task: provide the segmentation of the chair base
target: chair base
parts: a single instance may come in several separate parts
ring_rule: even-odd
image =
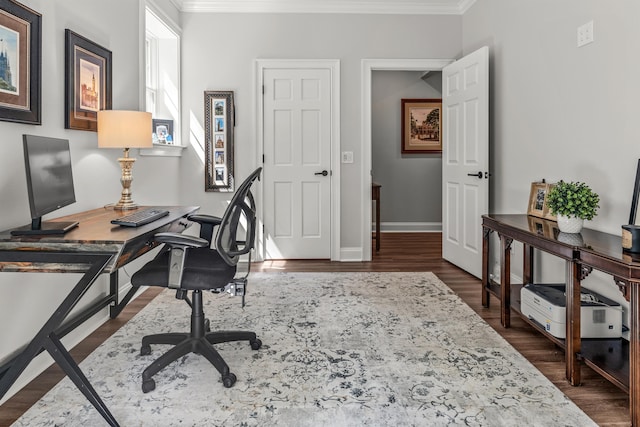
[[[256,336],[255,332],[243,331],[222,331],[206,332],[205,319],[202,309],[202,291],[193,291],[193,300],[191,322],[191,331],[183,333],[167,333],[151,335],[143,337],[140,353],[142,356],[151,354],[151,344],[166,344],[174,346],[145,369],[142,374],[142,391],[146,393],[155,389],[155,382],[152,377],[167,366],[186,354],[193,353],[203,355],[218,371],[222,377],[223,385],[228,388],[233,386],[236,381],[236,376],[230,372],[229,367],[219,353],[213,346],[213,344],[238,341],[249,341],[252,349],[257,351],[263,343]]]

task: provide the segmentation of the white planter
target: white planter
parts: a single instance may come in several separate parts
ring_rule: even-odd
[[[557,215],[557,221],[559,230],[564,233],[580,233],[583,227],[584,220],[580,218],[574,217],[569,217],[562,215]]]

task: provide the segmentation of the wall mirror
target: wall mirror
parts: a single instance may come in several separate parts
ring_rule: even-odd
[[[235,189],[233,185],[234,137],[235,116],[233,91],[204,91],[205,103],[205,191],[231,192]]]

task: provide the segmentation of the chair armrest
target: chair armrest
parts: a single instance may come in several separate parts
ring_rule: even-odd
[[[170,232],[165,232],[161,233],[157,233],[154,238],[157,242],[166,244],[173,247],[175,246],[182,247],[204,247],[209,246],[209,242],[205,239],[193,236]]]
[[[219,225],[221,222],[221,218],[219,217],[214,216],[205,214],[192,214],[187,217],[188,220],[196,222],[200,224],[204,224]]]
[[[191,221],[196,222],[200,224],[200,238],[207,239],[210,243],[213,238],[213,231],[215,227],[220,225],[222,220],[220,217],[204,214],[192,214],[186,218]]]

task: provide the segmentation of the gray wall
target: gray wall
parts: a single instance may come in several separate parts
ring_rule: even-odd
[[[491,125],[492,213],[521,213],[526,211],[530,182],[545,178],[550,181],[577,180],[587,182],[601,197],[601,207],[596,218],[584,225],[619,236],[620,224],[627,224],[637,163],[640,153],[637,101],[640,95],[640,57],[637,53],[640,49],[640,2],[629,0],[610,2],[599,0],[535,1],[480,0],[463,16],[463,47],[466,54],[486,44],[491,49]],[[593,273],[583,284],[620,300],[621,296],[610,277]],[[544,257],[544,271],[537,272],[543,280],[563,280],[564,271],[562,263],[550,257]],[[594,21],[594,43],[578,48],[576,44],[576,28],[590,20]],[[514,274],[521,275],[520,257],[515,255]]]
[[[255,63],[256,58],[301,59],[339,59],[341,63],[341,151],[354,151],[354,163],[341,165],[341,247],[361,247],[362,211],[360,195],[362,186],[361,111],[361,60],[367,58],[454,58],[460,55],[461,37],[461,16],[440,16],[296,14],[200,14],[188,13],[183,15],[183,104],[184,136],[190,131],[188,140],[191,145],[199,145],[198,134],[203,127],[203,91],[208,90],[234,90],[236,105],[236,167],[239,177],[247,176],[256,164]],[[226,195],[203,192],[202,162],[192,149],[183,158],[181,171],[182,201],[201,205],[203,210],[221,213]]]
[[[442,72],[430,72],[424,81],[421,77],[424,72],[406,71],[379,71],[372,72],[372,180],[382,185],[381,192],[381,212],[382,230],[405,231],[441,229],[442,211],[442,165],[441,154],[401,154],[401,98],[441,98],[442,80]]]

